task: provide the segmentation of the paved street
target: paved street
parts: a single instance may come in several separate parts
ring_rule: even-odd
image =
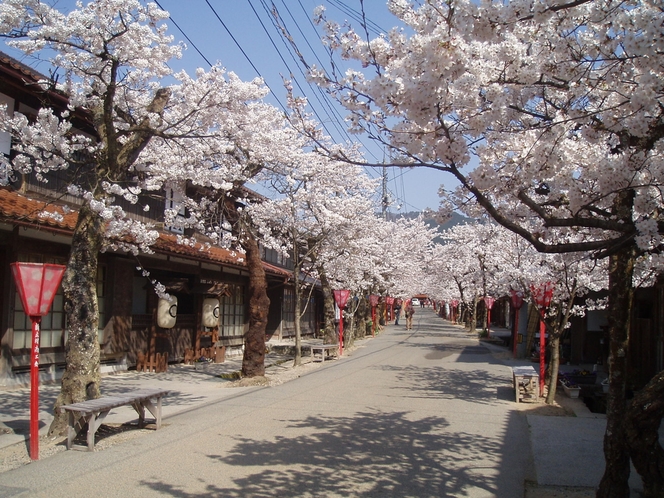
[[[524,479],[534,477],[526,416],[514,409],[509,368],[493,358],[488,349],[461,329],[437,318],[431,310],[417,310],[414,330],[406,331],[405,326],[393,327],[340,360],[327,362],[320,368],[279,386],[233,389],[232,394],[205,406],[165,418],[163,429],[91,454],[77,447],[0,475],[0,496],[37,496],[60,497],[83,496],[225,496],[424,496],[523,497]]]

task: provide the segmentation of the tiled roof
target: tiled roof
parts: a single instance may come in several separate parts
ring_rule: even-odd
[[[292,278],[293,272],[266,262],[263,262],[263,266],[266,272],[269,273],[279,275],[285,278]]]
[[[207,246],[201,243],[197,243],[193,246],[179,243],[176,235],[168,233],[161,233],[158,241],[152,247],[155,251],[164,253],[180,255],[210,262],[223,263],[242,267],[246,266],[244,254],[215,246]],[[266,272],[275,275],[279,275],[290,278],[291,272],[282,268],[263,262],[263,266]]]
[[[42,80],[47,79],[46,76],[36,71],[30,67],[22,63],[16,59],[1,51],[0,52],[0,63],[2,63],[21,73],[25,76],[36,82]]]
[[[0,189],[0,222],[32,227],[61,233],[72,234],[77,222],[77,212],[73,211],[66,214],[62,207],[29,198],[17,192],[6,189]],[[246,263],[242,254],[219,247],[197,243],[193,245],[180,244],[176,235],[162,232],[153,247],[155,251],[164,254],[176,255],[201,261],[231,265],[238,267],[245,267]],[[291,276],[289,271],[264,262],[263,265],[266,272],[272,275],[278,275],[286,278]]]
[[[32,199],[16,192],[6,189],[0,189],[0,221],[2,221],[27,226],[50,228],[55,230],[73,232],[76,225],[77,217],[77,212],[73,211],[67,212],[60,206],[55,205]]]

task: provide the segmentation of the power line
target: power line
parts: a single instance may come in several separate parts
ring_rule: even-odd
[[[231,38],[242,54],[244,56],[256,73],[263,81],[272,94],[276,96],[272,89],[267,82],[251,59],[242,47],[230,30],[223,21],[217,12],[214,8],[210,3],[209,0],[204,0],[208,6],[212,11],[218,21],[222,26]],[[287,114],[287,109],[285,105],[278,99],[276,99],[283,111]]]
[[[342,12],[348,15],[352,19],[360,23],[361,25],[366,26],[366,30],[373,32],[376,36],[387,32],[375,23],[365,17],[363,6],[362,11],[358,11],[338,0],[326,0],[332,5]]]
[[[173,24],[180,32],[196,51],[211,68],[213,64],[205,57],[205,56],[192,40],[191,40],[183,30],[175,21],[172,17],[169,16]],[[160,9],[165,11],[166,9],[163,8],[157,0],[154,1]]]
[[[318,85],[314,88],[311,83],[307,82],[316,100],[336,130],[338,134],[345,136],[348,141],[356,141],[362,144],[366,152],[373,156],[377,163],[379,160],[370,148],[358,137],[351,138],[344,124],[340,124],[343,118],[336,107],[332,105],[328,98],[320,99],[317,94],[325,95],[323,91]],[[273,2],[274,16],[270,15],[270,10],[265,1],[261,0],[263,8],[272,21],[273,28],[277,31],[303,77],[308,80],[300,64],[309,69],[302,57],[294,55],[293,50],[297,50],[294,40]],[[271,88],[256,65],[215,9],[208,0],[204,0],[215,17],[244,57],[258,76],[262,78],[265,84],[277,101],[284,112],[287,113],[286,107]],[[250,1],[248,0],[249,5],[277,54],[302,94],[306,96],[307,94],[293,73],[262,19]],[[323,68],[325,66],[318,57],[316,50],[309,44],[309,37],[303,32],[286,3],[282,0],[287,13],[311,52]],[[171,16],[170,20],[173,24],[209,66],[213,65],[175,20]],[[398,179],[401,179],[402,191],[403,193],[403,176],[406,171],[402,171],[398,176],[396,174],[392,182],[395,186],[395,197],[406,204],[403,194],[398,196]],[[316,108],[312,107],[313,111],[322,127],[328,135],[332,136]],[[368,166],[364,169],[371,169],[374,173],[371,177],[379,177],[383,175],[376,166]],[[274,17],[282,20],[283,32]],[[288,39],[289,36],[294,47],[290,47],[284,38]],[[316,30],[309,16],[307,16],[312,29]],[[298,0],[300,7],[305,10],[300,0]],[[354,12],[351,8],[339,3],[344,7]],[[157,5],[162,9],[165,10],[157,1]],[[362,15],[355,13],[356,17]],[[378,27],[375,23],[371,25]]]
[[[308,80],[304,70],[298,61],[302,60],[293,52],[293,46],[287,42],[293,38],[284,22],[280,23],[281,15],[272,1],[272,11],[269,10],[264,0],[260,0],[264,9],[271,20],[273,28],[278,32],[281,32],[281,40],[307,85],[313,92],[314,97],[321,107],[340,136],[345,136],[349,142],[352,140],[344,126],[339,123],[340,117],[331,115],[335,112],[334,108],[326,97],[324,93],[318,86],[314,85]],[[285,6],[288,13],[292,16],[287,6]],[[298,84],[298,88],[303,89]],[[291,76],[295,79],[295,75]]]
[[[305,80],[306,76],[300,66],[304,66],[304,69],[309,70],[310,66],[307,62],[302,52],[297,45],[294,38],[290,33],[287,26],[275,5],[272,1],[273,8],[275,11],[273,25],[278,32],[281,32],[282,37],[292,57],[300,69]],[[283,0],[282,1],[285,8],[314,57],[319,63],[321,67],[325,72],[328,78],[330,77],[324,65],[316,52],[309,42],[307,37],[301,29],[290,10]],[[329,99],[324,99],[325,104],[336,117],[337,121],[343,121],[344,119],[339,112],[338,109],[331,105]],[[354,139],[363,145],[367,153],[373,157],[376,162],[380,160],[367,145],[358,137]],[[350,142],[354,141],[343,126],[343,133]],[[325,96],[324,92],[321,88],[316,86],[313,91]],[[306,14],[306,11],[302,5],[301,1],[297,0],[300,6]],[[309,22],[315,33],[316,29],[309,18]],[[376,167],[370,167],[378,174]],[[332,120],[332,115],[326,113]],[[330,61],[332,65],[335,62]],[[310,82],[308,86],[312,87]]]
[[[304,66],[307,70],[311,68],[304,58],[301,51],[297,46],[294,38],[290,33],[283,18],[279,13],[273,1],[272,3],[273,8],[275,11],[273,25],[278,32],[280,31],[282,35],[289,43],[286,43],[288,50],[298,67]],[[315,58],[320,64],[322,69],[325,70],[324,65],[309,42],[307,37],[302,30],[288,7],[283,0],[281,0],[290,18],[296,26],[299,32]],[[384,173],[375,166],[365,165],[364,168],[371,177],[382,177]],[[364,146],[367,153],[373,157],[376,162],[380,160],[369,147],[360,139],[356,137],[356,140]],[[330,104],[328,99],[323,100],[332,110],[339,120],[344,120],[338,110]],[[345,128],[344,133],[349,141],[353,141]],[[317,87],[313,90],[324,94],[321,88]],[[298,2],[306,16],[306,11],[300,1]],[[381,196],[380,203],[384,203],[384,196]],[[309,18],[311,27],[315,30],[313,24]],[[305,78],[304,71],[300,68],[302,73]],[[369,170],[373,171],[373,176]]]
[[[211,4],[206,0],[207,5],[212,11],[218,21],[222,26],[254,70],[257,75],[261,77],[270,91],[275,97],[282,109],[286,112],[286,108],[278,98],[261,73],[231,31]],[[352,142],[353,140],[348,134],[344,126],[339,127],[339,121],[343,120],[340,114],[330,103],[328,99],[320,100],[316,94],[317,92],[323,95],[322,89],[318,88],[313,89],[315,98],[324,110],[327,109],[326,113],[330,121],[335,127],[338,133],[345,136],[347,140]],[[302,94],[306,95],[306,93],[297,80],[276,45],[271,35],[265,26],[262,20],[249,0],[249,4],[262,27],[286,67],[289,71],[291,77],[296,83]],[[170,15],[171,21],[205,61],[212,67],[212,64],[193,41],[175,21]],[[332,136],[325,123],[316,110],[312,107],[317,118],[329,136]],[[316,53],[309,43],[307,36],[297,27],[314,55]],[[368,153],[378,160],[371,150],[364,143],[363,145]],[[297,63],[297,58],[291,54],[303,76],[306,81],[306,77]],[[265,3],[260,0],[269,17],[270,13]],[[286,7],[295,25],[298,25],[289,9]],[[273,25],[279,33],[279,28],[273,22]],[[336,118],[331,115],[328,111],[336,114]],[[157,2],[157,4],[163,11],[165,9]]]

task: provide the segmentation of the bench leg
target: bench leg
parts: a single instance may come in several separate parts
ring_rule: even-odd
[[[159,429],[161,426],[161,413],[162,401],[161,396],[157,396],[156,403],[157,404],[153,403],[151,399],[145,399],[145,400],[136,402],[132,404],[133,408],[135,409],[139,416],[139,426],[145,425],[145,410],[146,408],[153,416],[155,420],[156,429]]]
[[[144,426],[145,422],[145,414],[144,405],[140,402],[134,402],[133,401],[132,406],[138,414],[139,418],[138,423],[139,427],[140,427]]]
[[[161,396],[158,396],[156,400],[156,406],[151,399],[147,399],[143,402],[145,406],[155,419],[156,430],[161,427],[161,413],[162,401]]]
[[[88,420],[88,428],[87,439],[88,451],[94,451],[95,435],[97,431],[110,411],[109,409],[105,411],[91,414]]]
[[[517,380],[516,376],[513,376],[513,384],[515,389],[516,399],[516,403],[519,403],[520,399],[520,388],[518,378]]]
[[[72,446],[73,441],[76,437],[77,431],[75,427],[77,423],[77,419],[72,411],[68,411],[68,424],[67,441],[66,446],[69,451]]]
[[[74,444],[74,440],[88,423],[88,449],[94,449],[94,430],[94,415],[86,413],[69,412],[69,421],[67,429],[67,449],[70,450]],[[90,445],[91,429],[92,431],[92,448]]]

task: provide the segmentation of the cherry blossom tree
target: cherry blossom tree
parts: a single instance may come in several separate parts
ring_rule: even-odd
[[[531,286],[539,286],[547,282],[553,283],[554,289],[552,303],[548,310],[546,323],[550,356],[547,383],[548,388],[546,402],[550,404],[554,402],[560,360],[559,353],[561,338],[572,316],[583,316],[587,309],[594,309],[599,303],[582,299],[588,293],[606,291],[608,283],[605,260],[596,260],[585,253],[569,253],[555,254],[539,253],[521,237],[494,223],[477,222],[458,226],[442,233],[445,242],[436,253],[436,257],[452,261],[454,265],[446,265],[430,270],[437,273],[438,280],[456,281],[466,293],[470,292],[475,296],[508,296],[511,290],[517,290],[532,298]]]
[[[295,366],[301,365],[301,331],[300,318],[307,309],[302,309],[303,298],[307,286],[312,290],[312,282],[319,277],[317,269],[322,265],[321,252],[323,245],[334,246],[345,249],[349,233],[358,230],[371,231],[373,222],[377,221],[374,202],[377,184],[362,172],[362,168],[339,161],[331,161],[325,156],[312,151],[301,155],[296,164],[290,165],[283,175],[272,176],[272,188],[276,193],[275,198],[251,205],[249,214],[257,227],[263,244],[286,253],[292,258],[294,266],[295,324]]]
[[[365,332],[361,320],[369,318],[370,309],[364,297],[373,293],[381,295],[405,298],[421,291],[424,279],[424,263],[430,256],[436,231],[428,227],[421,218],[415,219],[400,218],[390,221],[376,215],[375,213],[359,209],[350,214],[354,222],[339,226],[340,230],[333,236],[327,238],[315,254],[315,268],[325,290],[326,284],[331,288],[348,288],[354,297],[358,298],[358,309],[347,314],[354,319],[360,317],[360,326],[357,331],[363,336]]]
[[[487,2],[429,0],[416,4],[402,0],[391,0],[387,5],[407,28],[370,40],[368,32],[325,22],[326,42],[347,58],[358,61],[365,70],[351,70],[339,77],[315,67],[311,76],[348,108],[352,130],[366,133],[390,148],[396,163],[433,168],[454,176],[463,187],[449,198],[459,207],[472,199],[502,225],[529,241],[540,252],[587,252],[598,258],[608,258],[609,276],[610,381],[605,440],[606,467],[597,496],[624,496],[628,494],[629,459],[624,420],[626,404],[626,368],[634,266],[642,254],[653,253],[652,263],[661,267],[662,204],[663,70],[661,60],[663,33],[661,4],[653,0],[592,2],[527,1]],[[649,472],[641,467],[639,471],[647,481]]]
[[[182,72],[173,75],[167,61],[180,56],[182,47],[174,45],[162,22],[168,15],[154,4],[133,0],[95,0],[65,15],[41,0],[5,0],[0,3],[0,32],[12,46],[31,56],[46,58],[64,75],[60,83],[43,81],[44,90],[60,92],[69,99],[68,109],[61,111],[43,107],[33,123],[19,113],[9,117],[0,112],[2,129],[12,133],[15,153],[10,164],[4,158],[4,167],[23,173],[35,172],[39,179],[56,170],[67,170],[72,180],[68,193],[81,201],[63,286],[69,338],[66,351],[66,368],[56,406],[99,396],[99,374],[98,315],[95,279],[99,252],[108,249],[148,251],[158,232],[126,215],[118,200],[140,203],[140,194],[158,191],[167,184],[182,186],[186,182],[218,194],[216,199],[184,199],[192,215],[181,223],[207,232],[213,243],[221,243],[223,226],[205,227],[205,210],[219,201],[219,192],[230,193],[268,164],[284,161],[299,144],[298,136],[286,123],[282,113],[261,101],[267,92],[261,81],[243,82],[217,65],[208,71],[199,70],[194,77]],[[61,432],[67,423],[57,415],[50,432]],[[83,118],[91,132],[81,134],[73,117]],[[260,373],[260,355],[251,359],[250,371]],[[167,224],[175,214],[167,213]],[[225,196],[224,203],[234,206]]]

